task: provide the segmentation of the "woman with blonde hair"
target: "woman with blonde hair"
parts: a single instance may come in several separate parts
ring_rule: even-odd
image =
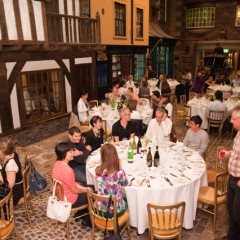
[[[122,216],[124,213],[127,207],[127,203],[125,199],[124,199],[122,187],[128,185],[128,180],[126,176],[125,172],[121,167],[120,161],[116,150],[115,146],[111,144],[105,144],[101,149],[100,153],[101,155],[101,165],[96,168],[96,175],[98,186],[98,194],[101,195],[107,195],[116,196],[117,202],[117,213],[118,217]],[[112,209],[110,209],[110,213],[113,214]],[[107,213],[107,209],[105,209],[106,211]]]
[[[13,192],[13,200],[15,206],[23,196],[23,179],[21,171],[21,164],[19,160],[18,154],[14,152],[14,144],[13,140],[7,137],[4,137],[0,139],[0,158],[2,162],[2,168],[0,174],[0,181],[1,183],[5,183],[9,188],[12,188]]]

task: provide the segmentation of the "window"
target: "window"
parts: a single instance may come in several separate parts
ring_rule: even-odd
[[[166,0],[160,0],[159,13],[159,19],[160,23],[165,23],[166,21],[166,7],[167,5]]]
[[[115,35],[118,36],[126,36],[126,8],[125,4],[116,3],[115,1]]]
[[[210,28],[214,27],[215,15],[215,7],[202,7],[200,8],[192,8],[187,10],[186,21],[186,27],[187,29],[196,28]]]
[[[83,17],[90,17],[90,5],[89,0],[80,0],[80,16]]]
[[[26,120],[27,122],[31,122],[36,120],[48,118],[60,113],[63,113],[65,104],[64,97],[64,90],[63,79],[61,70],[51,70],[47,71],[43,71],[29,72],[22,73],[21,78],[21,82],[22,92],[25,110]]]
[[[236,11],[236,19],[235,26],[240,26],[240,5],[238,5]]]
[[[143,37],[143,9],[141,9],[137,8],[137,14],[136,29],[136,37]]]
[[[145,54],[135,54],[134,57],[134,81],[136,82],[140,82],[142,78],[145,74]]]

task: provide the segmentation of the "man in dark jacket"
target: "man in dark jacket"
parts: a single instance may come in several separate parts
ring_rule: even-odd
[[[75,175],[75,180],[80,183],[84,185],[87,185],[86,176],[86,161],[91,152],[91,146],[85,146],[85,145],[81,139],[81,132],[79,128],[74,126],[69,129],[69,140],[67,141],[69,145],[73,148],[74,152],[74,158],[73,160],[69,162],[69,166],[73,168]]]

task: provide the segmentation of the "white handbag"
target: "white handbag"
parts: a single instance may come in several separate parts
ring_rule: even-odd
[[[57,220],[63,223],[65,223],[68,219],[70,217],[70,213],[72,205],[73,204],[67,201],[59,201],[55,195],[56,189],[56,182],[53,187],[53,195],[49,197],[48,201],[47,210],[47,217]],[[65,198],[66,200],[66,197]]]

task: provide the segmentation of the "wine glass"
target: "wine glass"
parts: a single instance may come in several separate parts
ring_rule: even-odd
[[[220,162],[221,166],[224,162],[223,160],[225,156],[225,151],[221,150],[219,153]]]

